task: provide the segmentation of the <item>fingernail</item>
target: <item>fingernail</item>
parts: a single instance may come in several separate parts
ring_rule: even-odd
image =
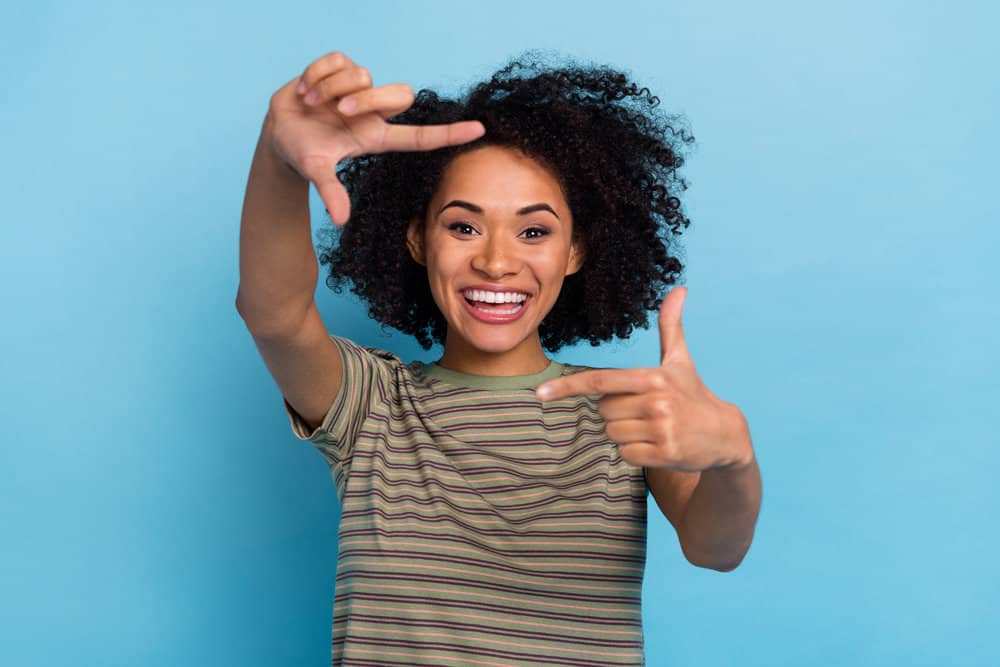
[[[552,395],[552,388],[548,386],[541,385],[536,388],[536,395],[541,399],[545,399]]]
[[[305,80],[301,78],[296,90],[298,94],[302,94],[307,90],[307,86]]]
[[[345,113],[351,113],[356,109],[357,105],[357,101],[352,98],[344,98],[338,105],[339,110]]]
[[[318,92],[316,89],[312,89],[305,97],[305,102],[309,104],[315,104],[318,99]]]

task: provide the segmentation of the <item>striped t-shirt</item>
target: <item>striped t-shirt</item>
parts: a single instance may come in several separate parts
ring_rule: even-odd
[[[416,361],[405,365],[397,355],[331,335],[343,358],[343,385],[321,424],[311,432],[286,399],[284,404],[296,437],[313,443],[329,465],[341,505],[332,634],[333,666],[415,665],[500,667],[644,665],[641,594],[646,552],[646,482],[643,468],[628,464],[607,436],[593,396],[575,396],[541,403],[532,390],[543,381],[589,368],[555,362],[538,374],[503,377],[471,375]]]

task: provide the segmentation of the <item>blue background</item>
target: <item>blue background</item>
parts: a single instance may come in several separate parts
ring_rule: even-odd
[[[323,665],[329,662],[338,511],[334,486],[318,453],[292,437],[278,391],[236,311],[239,221],[249,164],[270,95],[322,54],[340,49],[372,71],[376,85],[400,81],[450,92],[485,75],[525,48],[540,47],[621,67],[688,119],[698,144],[688,163],[685,333],[693,358],[709,388],[747,414],[765,485],[755,542],[740,568],[726,574],[690,566],[651,497],[644,618],[649,665],[1000,665],[998,552],[997,323],[998,171],[996,5],[989,3],[730,1],[583,3],[173,2],[45,2],[5,6],[0,24],[3,217],[0,226],[1,297],[0,460],[0,663],[7,665]],[[331,331],[414,358],[438,358],[398,333],[384,338],[352,296],[335,296],[321,282],[316,299]],[[660,359],[656,326],[621,344],[569,349],[556,358],[600,366],[643,367]],[[313,189],[313,228],[327,225]]]

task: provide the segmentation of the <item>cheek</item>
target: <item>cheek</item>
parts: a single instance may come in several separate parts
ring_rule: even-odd
[[[543,276],[549,282],[562,280],[568,267],[568,262],[569,256],[568,252],[561,249],[553,254],[540,258],[536,265],[538,273]]]
[[[427,259],[427,270],[428,280],[434,297],[440,308],[447,297],[447,293],[450,289],[451,277],[454,273],[454,269],[446,259],[447,256],[433,255],[429,255]]]

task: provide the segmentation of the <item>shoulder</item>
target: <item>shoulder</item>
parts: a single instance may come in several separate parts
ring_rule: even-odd
[[[331,335],[332,340],[340,351],[344,365],[344,377],[346,381],[356,384],[361,392],[376,391],[383,399],[391,397],[398,393],[409,375],[409,368],[398,355],[382,348],[357,342],[347,338]]]
[[[388,367],[404,366],[404,362],[399,356],[382,348],[360,344],[350,339],[331,334],[330,337],[344,355],[353,357],[371,364],[376,364]]]
[[[599,396],[580,393],[558,399],[566,401],[575,406],[577,411],[590,412],[596,414],[599,400]],[[562,367],[561,377],[565,377],[587,371],[606,370],[602,367],[578,364],[563,363]]]

